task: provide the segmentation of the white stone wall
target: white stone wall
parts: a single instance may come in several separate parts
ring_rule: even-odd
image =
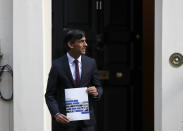
[[[44,94],[45,92],[48,74],[51,64],[51,0],[0,0],[0,49],[3,54],[3,58],[0,62],[0,66],[1,65],[9,64],[13,68],[14,72],[14,78],[13,82],[14,86],[14,97],[13,101],[9,102],[5,102],[0,99],[0,131],[51,131],[51,124],[50,115],[44,101]],[[0,83],[0,88],[5,87],[10,84]],[[11,77],[9,78],[11,83]]]
[[[0,65],[2,65],[9,64],[12,68],[13,64],[13,0],[0,0],[0,49],[3,54],[3,57],[1,61],[0,59]],[[0,131],[13,131],[13,102],[5,102],[0,99]],[[10,79],[10,83],[11,81],[12,83],[11,76],[7,76],[9,77],[8,79],[4,78],[3,81],[0,82],[0,91],[3,87],[3,90],[6,86],[7,90],[12,85],[7,83]],[[8,81],[7,82],[3,82],[6,81]]]
[[[45,102],[44,96],[48,74],[51,64],[51,0],[13,0],[13,43],[14,79],[14,111],[13,109],[14,117],[14,131],[51,131],[51,126],[50,115],[47,110]]]
[[[182,16],[183,8],[183,0],[156,0],[155,12],[155,131],[183,131],[183,66],[176,68],[172,67],[169,62],[169,58],[173,52],[178,52],[183,54],[183,14]]]
[[[154,128],[155,131],[162,131],[162,58],[163,60],[162,55],[162,0],[155,0],[155,54],[155,65],[154,63],[155,70],[154,81],[155,79],[154,99],[155,103],[154,108],[155,115],[154,122],[155,127]]]

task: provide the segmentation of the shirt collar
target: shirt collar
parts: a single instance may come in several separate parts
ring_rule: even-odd
[[[73,58],[67,51],[67,55],[69,64],[72,64],[75,59],[76,58]],[[80,64],[81,62],[81,54],[80,57],[77,59]]]

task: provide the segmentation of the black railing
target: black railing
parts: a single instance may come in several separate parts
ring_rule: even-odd
[[[7,65],[0,66],[0,83],[3,78],[3,74],[6,73],[10,73],[10,74],[12,77],[13,80],[13,71],[10,65],[7,64]],[[3,94],[1,90],[0,91],[0,98],[5,101],[11,101],[13,98],[13,81],[12,83],[11,89],[12,93],[10,95],[5,97],[5,95]],[[2,89],[1,86],[0,89]]]

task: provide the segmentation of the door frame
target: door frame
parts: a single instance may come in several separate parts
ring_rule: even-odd
[[[143,15],[142,13],[143,21],[143,25],[142,34],[143,32],[142,41],[142,130],[145,131],[154,131],[154,5],[154,0],[143,0],[142,11],[143,9]]]

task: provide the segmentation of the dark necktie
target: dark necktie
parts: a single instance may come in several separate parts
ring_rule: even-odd
[[[80,84],[80,80],[79,69],[78,60],[74,60],[75,65],[75,69],[76,81],[75,79],[76,83],[76,85],[78,88]]]

